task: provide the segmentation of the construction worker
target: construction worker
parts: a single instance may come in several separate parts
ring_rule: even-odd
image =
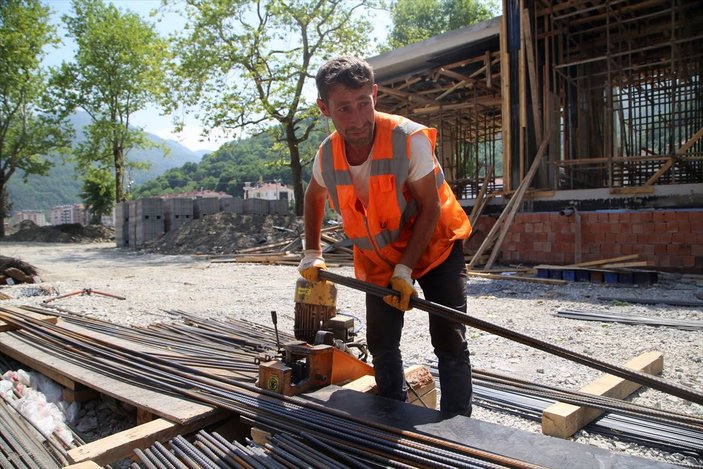
[[[320,146],[314,162],[312,178],[306,191],[304,204],[305,250],[299,268],[301,275],[311,282],[319,281],[319,270],[326,267],[321,251],[320,237],[326,199],[341,217],[345,234],[354,242],[354,268],[357,279],[392,288],[400,294],[381,298],[366,294],[367,345],[372,356],[379,395],[405,401],[407,392],[400,343],[405,311],[410,309],[410,299],[418,295],[413,282],[417,280],[427,300],[466,312],[466,271],[462,244],[472,231],[468,218],[446,182],[434,152],[436,131],[399,116],[376,112],[377,89],[372,68],[364,60],[354,57],[341,57],[324,63],[316,75],[318,95],[317,104],[323,115],[331,119],[337,129]],[[430,333],[439,368],[441,391],[440,411],[448,415],[471,415],[471,372],[464,325],[430,315]]]

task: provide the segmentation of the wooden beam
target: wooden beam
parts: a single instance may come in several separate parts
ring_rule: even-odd
[[[500,22],[500,32],[499,36],[500,54],[500,78],[501,96],[502,104],[501,109],[503,152],[503,177],[505,187],[512,188],[511,173],[511,163],[510,158],[511,138],[510,121],[511,123],[510,76],[510,69],[507,34],[507,15],[502,15]],[[503,0],[502,5],[502,11],[507,11],[507,0]]]
[[[650,186],[636,186],[634,187],[623,187],[611,188],[609,192],[613,195],[645,195],[654,193],[654,187]]]
[[[578,263],[562,266],[565,267],[582,267],[597,266],[612,263],[630,261],[638,258],[640,254],[631,254],[633,255],[628,255],[611,258],[597,260]]]
[[[196,431],[221,420],[228,416],[227,412],[220,411],[205,418],[197,420],[185,425],[174,423],[164,419],[157,419],[84,445],[68,450],[67,455],[70,462],[76,464],[92,461],[102,466],[110,464],[120,459],[131,456],[135,448],[144,448],[152,445],[157,441],[163,442],[178,435],[184,435]]]
[[[542,417],[542,432],[547,435],[563,438],[569,437],[602,414],[603,410],[587,407],[581,407],[563,403],[556,403],[544,410]],[[605,374],[578,391],[598,396],[605,396],[619,399],[623,399],[638,389],[640,385],[612,375]],[[663,366],[663,353],[654,351],[640,355],[628,362],[623,366],[637,371],[654,375],[662,374]]]
[[[485,206],[485,196],[489,182],[493,175],[494,167],[493,165],[489,165],[488,169],[481,188],[475,200],[469,219],[472,226],[475,226],[475,224],[482,211]]]
[[[490,269],[498,254],[503,241],[509,230],[515,215],[521,205],[525,193],[531,184],[540,165],[549,143],[552,130],[550,127],[546,134],[529,169],[527,174],[521,183],[516,194],[511,199],[512,206],[509,211],[507,205],[504,211],[508,211],[505,221],[502,224],[500,233],[494,245],[490,256],[484,268]]]
[[[19,329],[20,328],[3,320],[2,319],[2,311],[5,310],[10,312],[15,311],[19,313],[33,318],[39,320],[52,324],[56,324],[58,320],[58,317],[53,315],[46,315],[15,307],[9,306],[4,306],[0,308],[0,332],[10,331]]]
[[[531,98],[534,130],[535,141],[538,142],[542,140],[542,119],[540,111],[540,103],[538,87],[538,79],[535,64],[535,59],[532,34],[531,29],[529,13],[528,9],[522,9],[522,22],[523,42],[526,48],[527,67],[529,76]]]
[[[650,186],[652,185],[677,162],[677,158],[684,154],[689,149],[703,136],[703,126],[675,152],[675,156],[669,157],[665,163],[660,167],[658,171],[645,182],[644,186]]]
[[[481,272],[469,271],[466,273],[470,276],[483,278],[497,280],[507,280],[520,281],[530,283],[535,283],[551,285],[565,285],[569,282],[559,279],[552,279],[520,276],[516,275],[504,275]]]

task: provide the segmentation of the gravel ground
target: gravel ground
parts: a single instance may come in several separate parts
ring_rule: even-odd
[[[87,289],[127,297],[119,300],[97,294],[72,296],[49,303],[68,310],[123,325],[142,325],[170,320],[166,310],[179,310],[210,318],[244,318],[270,326],[270,310],[277,310],[280,330],[293,331],[293,290],[297,274],[296,267],[229,263],[212,263],[203,256],[150,254],[114,248],[114,243],[81,244],[17,243],[2,242],[0,254],[28,262],[38,268],[42,284],[4,286],[0,291],[14,297],[3,304],[46,306],[40,303],[48,297]],[[657,350],[664,353],[664,379],[703,392],[703,331],[689,331],[666,327],[637,326],[560,318],[554,314],[560,310],[594,311],[683,320],[703,320],[703,311],[698,308],[599,301],[599,295],[632,298],[664,298],[695,301],[703,295],[703,280],[693,277],[667,274],[654,286],[645,287],[583,283],[554,286],[505,280],[469,279],[469,313],[483,320],[620,365],[645,352]],[[468,330],[473,367],[571,389],[577,389],[596,379],[600,372],[511,341],[474,329]],[[402,343],[404,358],[407,363],[426,363],[434,359],[428,334],[427,313],[417,310],[408,311]],[[574,438],[578,442],[648,458],[691,466],[703,464],[703,455],[699,458],[668,453],[580,431]],[[646,406],[701,416],[703,407],[653,390],[643,390],[633,400]],[[475,406],[473,418],[536,432],[540,432],[540,424]],[[340,313],[364,318],[364,298],[362,293],[339,286],[337,306]],[[352,268],[334,268],[335,273],[352,277]]]

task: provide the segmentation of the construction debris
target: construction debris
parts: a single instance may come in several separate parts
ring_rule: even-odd
[[[85,226],[77,223],[43,226],[39,226],[30,220],[24,220],[19,225],[16,232],[4,238],[3,241],[12,242],[40,242],[63,243],[81,243],[108,242],[115,239],[114,228],[107,227],[102,225],[89,225]]]
[[[38,272],[34,266],[26,262],[10,257],[4,256],[0,256],[0,284],[13,285],[19,283],[36,283]]]
[[[689,321],[669,319],[660,319],[648,317],[619,315],[605,312],[575,311],[573,310],[556,311],[557,316],[572,319],[605,322],[613,322],[627,324],[641,324],[653,326],[662,326],[673,327],[685,330],[703,330],[703,321]]]

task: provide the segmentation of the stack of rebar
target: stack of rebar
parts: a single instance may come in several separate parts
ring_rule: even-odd
[[[45,440],[45,443],[40,442],[38,437],[39,433],[20,415],[0,398],[0,467],[5,468],[28,469],[41,468],[50,469],[62,467],[66,462],[65,453],[60,447],[51,444],[51,440]]]
[[[10,314],[3,314],[3,319],[21,329],[9,333],[64,361],[77,363],[96,372],[165,393],[169,393],[192,399],[233,412],[245,423],[275,433],[288,432],[297,439],[309,435],[354,461],[356,467],[361,465],[455,467],[534,467],[526,463],[471,447],[349,416],[316,403],[263,390],[249,383],[207,373],[189,366],[177,363],[172,356],[166,358],[153,354],[136,351],[134,347],[123,346],[113,341],[96,339],[56,325],[45,323],[15,311]]]

